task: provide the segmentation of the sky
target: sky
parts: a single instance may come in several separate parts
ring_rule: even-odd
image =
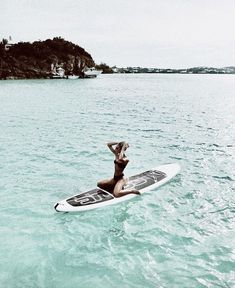
[[[201,66],[221,67],[228,66],[235,66],[235,38],[234,34],[235,20],[235,0],[98,0],[0,0],[0,39],[12,37],[13,42],[44,40],[58,36],[77,44],[90,53],[97,64],[102,62],[112,66],[123,67],[134,66],[168,68],[183,68]]]

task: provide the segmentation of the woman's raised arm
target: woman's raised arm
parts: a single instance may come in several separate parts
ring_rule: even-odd
[[[119,143],[117,142],[111,142],[107,143],[108,148],[112,151],[111,152],[115,154],[116,156],[116,153],[114,149],[113,150],[113,145],[117,145]]]

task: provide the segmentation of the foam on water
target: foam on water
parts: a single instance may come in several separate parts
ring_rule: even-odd
[[[234,113],[235,109],[234,90],[235,79],[233,75],[144,75],[103,75],[93,80],[52,80],[0,81],[0,196],[0,242],[1,246],[0,281],[2,287],[154,287],[235,287],[235,220],[234,181],[235,145]],[[128,202],[75,215],[55,213],[52,205],[59,200],[94,187],[99,179],[113,176],[113,157],[105,146],[106,141],[125,140],[131,144],[128,153],[130,162],[126,170],[128,176],[161,164],[177,162],[183,167],[181,173],[169,184]]]

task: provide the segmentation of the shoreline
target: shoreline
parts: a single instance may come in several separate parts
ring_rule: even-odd
[[[150,75],[157,74],[162,74],[187,75],[235,75],[235,73],[191,73],[173,72],[157,72],[151,73],[143,72],[141,73],[101,73],[104,75],[140,75],[146,74]],[[0,82],[2,79],[3,81],[6,80],[71,80],[67,78],[69,77],[60,78],[42,77],[29,78],[27,77],[19,77],[11,76],[4,78],[0,78]],[[91,78],[79,78],[75,80],[80,80],[89,79]],[[95,77],[91,79],[95,79],[97,77]]]

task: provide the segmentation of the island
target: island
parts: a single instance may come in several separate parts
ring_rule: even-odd
[[[131,67],[121,68],[114,66],[112,69],[113,73],[160,73],[181,74],[235,74],[235,67],[233,66],[219,68],[211,67],[205,67],[203,66],[184,69],[180,69],[162,68],[157,68],[137,67]]]
[[[55,37],[52,39],[48,39],[44,41],[36,41],[32,43],[26,42],[21,42],[14,44],[10,43],[5,39],[2,40],[0,44],[0,79],[26,79],[49,78],[55,79],[58,78],[63,78],[76,75],[80,77],[85,77],[84,71],[95,66],[95,63],[91,55],[83,48],[71,42],[67,41],[60,37]]]

